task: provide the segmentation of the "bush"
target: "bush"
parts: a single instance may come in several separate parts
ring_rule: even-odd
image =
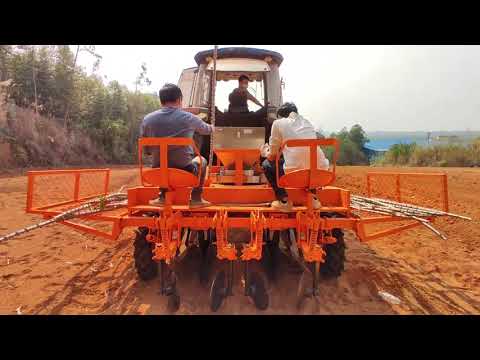
[[[387,163],[391,163],[399,165],[408,165],[412,156],[418,146],[414,143],[411,144],[397,144],[393,145],[385,155],[386,161]]]
[[[86,134],[79,130],[66,131],[59,120],[42,117],[37,115],[31,110],[18,108],[15,117],[12,121],[10,128],[4,129],[7,133],[7,139],[11,146],[12,158],[12,166],[26,167],[31,166],[38,166],[45,167],[49,166],[82,165],[104,163],[102,152],[92,142]]]
[[[425,147],[414,144],[399,144],[392,146],[386,154],[375,163],[379,165],[399,165],[422,166],[455,167],[463,167],[480,166],[480,139],[477,139],[467,146],[455,145],[438,145],[431,147]]]

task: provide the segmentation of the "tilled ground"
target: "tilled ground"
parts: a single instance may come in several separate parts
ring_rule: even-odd
[[[321,281],[318,309],[309,302],[300,313],[339,314],[480,314],[480,169],[433,169],[405,168],[400,171],[447,171],[449,178],[451,211],[473,217],[473,221],[469,222],[457,219],[447,219],[436,222],[436,227],[446,233],[450,239],[443,241],[424,228],[419,227],[401,234],[380,239],[364,244],[357,241],[352,233],[346,233],[347,257],[345,272],[338,280]],[[132,230],[125,231],[117,242],[111,242],[80,233],[59,224],[26,235],[0,245],[0,314],[167,314],[166,299],[158,294],[159,287],[157,281],[146,283],[139,280],[133,266]],[[283,259],[281,263],[278,281],[269,285],[270,305],[266,311],[257,311],[248,298],[242,295],[241,280],[237,275],[234,291],[235,296],[229,297],[217,313],[222,314],[297,314],[295,303],[300,274]],[[38,216],[25,214],[26,176],[6,177],[0,177],[0,235],[41,220]],[[178,314],[210,314],[208,288],[200,285],[197,274],[198,254],[193,251],[178,268],[179,289],[182,301]],[[373,169],[365,167],[339,167],[336,185],[360,194],[365,194],[365,173]],[[113,169],[111,182],[113,191],[125,184],[134,185],[138,183],[137,169]],[[377,295],[381,289],[401,298],[401,305],[390,305]],[[399,171],[386,168],[381,171]]]

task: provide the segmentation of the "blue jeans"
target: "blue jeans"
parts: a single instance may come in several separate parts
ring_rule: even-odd
[[[288,195],[285,189],[278,186],[277,182],[276,173],[276,162],[267,159],[263,161],[262,165],[265,175],[273,190],[277,199],[282,200],[288,196]],[[284,167],[284,160],[282,156],[279,161],[279,177],[285,176]]]

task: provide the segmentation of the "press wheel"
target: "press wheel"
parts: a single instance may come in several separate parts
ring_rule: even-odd
[[[261,275],[257,272],[252,272],[249,276],[249,295],[252,299],[256,307],[260,310],[267,310],[269,303],[269,297],[265,281]]]
[[[227,287],[226,274],[224,270],[220,270],[216,275],[212,283],[210,291],[210,306],[212,311],[215,312],[219,309],[227,295]]]

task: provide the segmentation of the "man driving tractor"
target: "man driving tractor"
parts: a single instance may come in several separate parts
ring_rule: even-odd
[[[248,113],[249,111],[247,101],[249,100],[262,108],[264,107],[255,97],[248,92],[249,78],[245,75],[241,75],[238,80],[239,84],[238,88],[235,88],[229,96],[229,107],[228,111],[231,113]]]
[[[296,105],[291,102],[287,102],[280,107],[277,112],[277,119],[272,123],[271,135],[268,144],[263,145],[261,151],[263,157],[267,157],[262,164],[265,176],[274,190],[277,200],[273,201],[271,205],[273,208],[284,211],[290,211],[293,205],[289,198],[285,189],[278,186],[276,176],[276,168],[275,160],[280,147],[283,142],[292,139],[317,139],[316,131],[310,121],[299,115]],[[293,170],[309,168],[309,154],[307,149],[303,148],[290,148],[286,147],[283,151],[283,155],[279,162],[279,175],[280,177]],[[320,148],[318,148],[318,169],[329,169],[329,162]],[[321,204],[316,195],[313,199],[313,208],[316,209],[320,208]]]

